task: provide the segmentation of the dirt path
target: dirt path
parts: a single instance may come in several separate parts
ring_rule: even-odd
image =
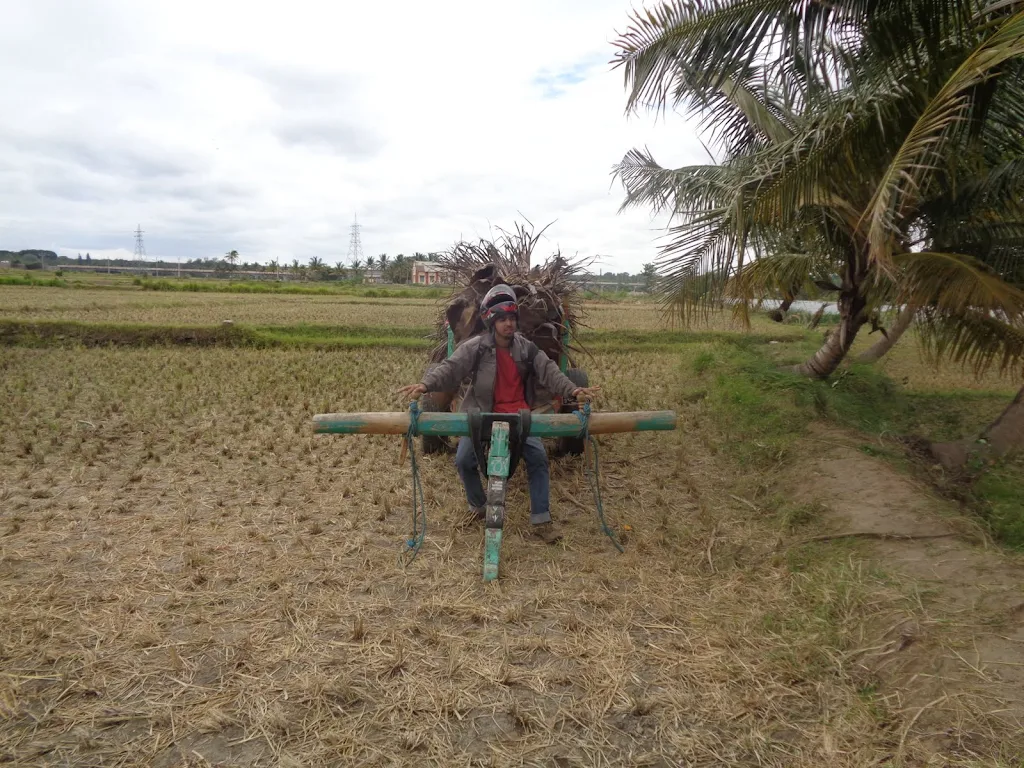
[[[873,563],[900,581],[918,607],[892,619],[852,661],[875,680],[881,694],[893,697],[907,717],[900,751],[916,746],[922,752],[937,750],[990,756],[1020,754],[1024,717],[1024,560],[992,545],[980,529],[958,514],[952,504],[936,498],[925,485],[862,450],[865,438],[851,433],[837,435],[834,429],[812,431],[806,460],[799,463],[799,478],[793,477],[798,499],[819,502],[828,508],[827,523],[835,533],[859,532]]]

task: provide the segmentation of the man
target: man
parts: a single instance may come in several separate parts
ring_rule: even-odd
[[[533,343],[517,332],[518,308],[516,296],[510,287],[502,284],[491,289],[481,302],[480,315],[488,331],[463,342],[448,359],[427,373],[421,383],[401,387],[399,394],[407,398],[416,398],[427,392],[454,391],[466,377],[472,376],[472,382],[461,405],[463,412],[476,408],[482,412],[511,413],[534,408],[537,383],[556,396],[592,399],[601,387],[580,388],[561,372],[556,364]],[[547,456],[542,439],[528,436],[522,447],[522,459],[526,466],[530,494],[532,535],[551,545],[562,539],[551,520],[549,505],[549,472]],[[470,437],[461,437],[456,454],[456,463],[472,513],[476,519],[484,519],[486,501],[473,445]]]

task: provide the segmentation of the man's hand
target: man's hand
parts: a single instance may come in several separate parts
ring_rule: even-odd
[[[578,387],[572,392],[572,396],[581,402],[588,402],[594,399],[601,388],[599,385],[594,387]]]
[[[397,390],[397,394],[404,400],[418,400],[421,395],[427,392],[426,386],[421,383],[404,386]]]

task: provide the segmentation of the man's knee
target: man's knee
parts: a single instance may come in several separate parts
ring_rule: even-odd
[[[526,440],[523,445],[522,454],[523,459],[528,467],[542,467],[547,465],[547,454],[543,443],[541,439],[536,437],[531,437]]]
[[[456,455],[456,465],[459,470],[463,472],[471,472],[477,469],[477,463],[475,453],[473,449],[471,441],[463,436],[460,440]]]

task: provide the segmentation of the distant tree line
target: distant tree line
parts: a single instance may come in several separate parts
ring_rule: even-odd
[[[48,250],[30,249],[20,251],[0,250],[0,261],[10,262],[12,267],[22,267],[30,269],[39,269],[46,265],[55,265],[59,263],[57,253]],[[71,263],[69,260],[64,263]]]
[[[311,257],[304,263],[297,259],[287,262],[276,259],[263,263],[245,261],[237,250],[232,249],[220,257],[195,258],[180,262],[161,260],[144,261],[145,267],[157,270],[172,270],[179,268],[208,270],[218,275],[229,276],[234,273],[272,273],[285,277],[316,281],[343,281],[362,282],[371,273],[385,282],[403,284],[411,282],[413,261],[434,261],[439,254],[416,252],[410,256],[399,254],[392,258],[386,253],[364,259],[353,259],[346,263],[338,260],[332,265],[318,257]],[[63,265],[90,266],[116,269],[140,266],[136,259],[110,258],[92,258],[91,253],[79,254],[75,257],[61,256],[50,250],[31,249],[18,251],[0,250],[0,261],[9,262],[12,267],[31,269],[58,268]]]
[[[180,262],[182,268],[207,270],[224,277],[239,273],[257,273],[278,275],[282,278],[329,282],[334,281],[362,282],[371,277],[390,284],[411,284],[413,263],[417,261],[436,261],[441,254],[416,252],[409,256],[401,254],[392,257],[385,253],[364,259],[351,259],[348,263],[338,260],[332,265],[320,257],[311,257],[304,263],[297,258],[285,263],[277,258],[265,263],[244,261],[239,251],[232,249],[220,257],[196,258]],[[139,261],[132,259],[93,258],[90,253],[78,253],[76,257],[61,256],[50,250],[31,249],[19,251],[0,250],[0,261],[9,261],[12,267],[32,269],[58,268],[63,265],[74,265],[117,269],[139,266]],[[641,273],[633,274],[628,272],[591,274],[586,277],[602,284],[614,283],[622,291],[641,284],[645,290],[652,290],[657,279],[654,264],[645,264]],[[143,262],[147,267],[156,270],[176,270],[179,262],[156,260]]]

